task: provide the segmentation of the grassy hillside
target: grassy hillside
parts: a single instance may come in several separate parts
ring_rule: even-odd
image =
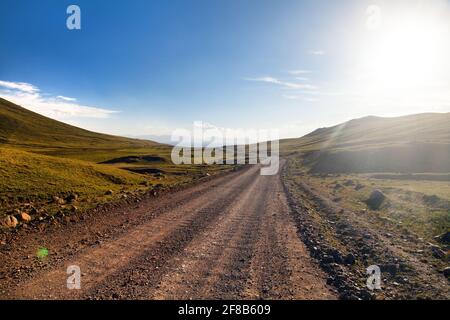
[[[0,147],[0,175],[2,178],[0,181],[0,194],[4,202],[25,201],[35,200],[39,199],[44,200],[49,200],[49,195],[62,195],[74,192],[81,196],[95,193],[102,194],[109,190],[119,191],[121,187],[136,185],[146,182],[145,177],[112,167],[105,166],[78,160],[58,158],[40,155],[9,148]]]
[[[0,98],[0,215],[11,213],[16,209],[29,211],[31,206],[52,214],[65,210],[67,205],[54,200],[57,197],[63,199],[71,195],[77,195],[76,205],[80,210],[102,202],[113,200],[127,194],[155,188],[168,187],[191,182],[207,175],[211,175],[230,168],[230,166],[201,166],[195,165],[175,166],[170,159],[171,146],[149,141],[132,139],[96,133],[71,126],[42,116]]]
[[[0,98],[0,144],[36,153],[54,156],[71,158],[96,162],[108,161],[109,159],[132,154],[137,155],[144,155],[149,154],[162,155],[166,157],[170,154],[170,147],[150,141],[126,138],[96,133],[65,124],[61,122],[47,118],[23,108],[8,101]]]
[[[56,148],[92,148],[96,149],[103,148],[139,148],[155,146],[159,144],[150,141],[138,140],[108,135],[91,132],[53,120],[33,112],[0,98],[0,142],[13,145],[16,147],[31,148],[46,148],[50,146]]]
[[[326,172],[330,173],[349,172],[450,172],[450,114],[427,113],[394,118],[368,117],[349,121],[333,127],[319,129],[299,139],[290,139],[282,141],[280,146],[283,155],[294,155],[302,154],[304,164],[314,172]]]

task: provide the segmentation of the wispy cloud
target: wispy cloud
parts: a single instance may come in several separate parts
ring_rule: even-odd
[[[315,55],[321,56],[326,54],[327,53],[323,50],[312,50],[308,52],[310,53],[308,54]]]
[[[78,99],[69,97],[63,96],[57,96],[56,98],[66,101],[78,101],[76,100]]]
[[[283,81],[279,79],[269,76],[264,76],[266,77],[246,78],[244,79],[248,81],[253,81],[269,83],[275,84],[281,86],[285,88],[295,89],[310,90],[316,90],[317,88],[316,86],[309,84],[289,82],[287,81]]]
[[[34,93],[39,92],[39,89],[36,87],[28,83],[19,82],[15,82],[3,81],[0,80],[0,87],[7,88],[7,89],[16,90],[27,93]]]
[[[300,96],[296,95],[291,95],[285,94],[283,95],[282,96],[282,97],[288,100],[300,100],[301,98]]]
[[[58,96],[54,96],[46,94],[42,94],[40,89],[32,84],[21,82],[0,81],[0,95],[1,97],[35,112],[39,113],[52,118],[65,119],[74,117],[101,118],[107,118],[118,111],[83,105],[76,103],[77,99],[60,95]]]
[[[309,74],[312,72],[308,70],[298,69],[297,70],[293,70],[289,71],[290,74],[295,75]]]
[[[310,102],[315,102],[319,100],[315,98],[305,97],[301,95],[293,95],[285,94],[281,96],[284,97],[282,98],[289,100],[300,100]]]

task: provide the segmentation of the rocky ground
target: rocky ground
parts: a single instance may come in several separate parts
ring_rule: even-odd
[[[341,298],[348,299],[450,299],[448,259],[448,240],[441,239],[441,246],[430,243],[405,229],[388,223],[383,224],[365,212],[356,212],[342,205],[341,199],[333,199],[323,190],[313,187],[307,183],[308,179],[304,173],[300,174],[295,163],[291,162],[283,175],[290,205],[293,210],[298,232],[314,258],[318,260],[323,270],[328,274],[327,283],[338,289]],[[381,290],[368,290],[366,284],[368,277],[365,270],[372,265],[378,265],[381,270]],[[371,209],[380,205],[380,191],[375,189],[365,204]]]

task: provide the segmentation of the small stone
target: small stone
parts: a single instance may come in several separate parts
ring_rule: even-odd
[[[26,222],[30,222],[31,220],[31,216],[29,215],[25,212],[21,212],[19,216],[21,220],[21,221]]]
[[[1,225],[10,228],[15,228],[17,226],[18,222],[18,221],[15,217],[11,215],[7,215],[7,216],[3,218],[0,222]]]
[[[353,265],[356,261],[356,260],[355,256],[351,253],[350,253],[346,255],[344,259],[344,263],[348,265]]]
[[[53,202],[58,204],[61,205],[65,204],[65,200],[57,196],[53,196]]]
[[[450,231],[448,232],[447,232],[436,237],[437,240],[441,242],[446,244],[450,244]]]
[[[372,209],[374,210],[378,210],[384,202],[386,198],[386,197],[382,191],[378,189],[375,189],[371,194],[369,198],[365,201],[368,206]]]
[[[74,193],[69,194],[66,198],[66,201],[69,202],[73,202],[77,200],[78,199],[78,195]]]
[[[441,259],[445,257],[445,253],[440,247],[435,245],[431,245],[431,247],[432,255],[436,258]]]
[[[353,186],[355,184],[353,180],[347,180],[342,184],[345,186]]]
[[[381,272],[387,272],[391,274],[392,275],[396,275],[399,269],[399,265],[397,264],[383,264],[385,265],[380,265]]]
[[[446,267],[443,271],[444,276],[448,278],[449,280],[450,278],[450,267]]]

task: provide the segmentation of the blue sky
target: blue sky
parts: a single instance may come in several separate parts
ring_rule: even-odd
[[[200,120],[222,127],[241,128],[278,128],[282,136],[299,136],[319,127],[370,114],[387,116],[431,111],[450,112],[450,69],[447,60],[450,24],[448,1],[397,1],[395,6],[391,1],[260,0],[106,1],[79,0],[75,1],[51,0],[34,1],[4,0],[0,3],[0,95],[48,116],[95,131],[132,136],[163,135],[178,127],[190,127],[193,121]],[[66,9],[71,3],[81,7],[81,30],[67,30],[66,25]],[[374,14],[370,9],[374,4],[383,14],[382,24],[372,31],[369,22]],[[396,31],[400,39],[417,38],[400,47],[397,40],[387,38]],[[413,75],[422,81],[410,81],[410,70],[419,66]],[[381,50],[373,58],[369,53],[374,45]],[[411,56],[405,48],[415,52],[424,47],[429,48]],[[412,18],[415,28],[404,28]],[[409,57],[405,63],[402,54]],[[397,79],[390,83],[384,79]],[[406,21],[399,25],[396,21]]]

